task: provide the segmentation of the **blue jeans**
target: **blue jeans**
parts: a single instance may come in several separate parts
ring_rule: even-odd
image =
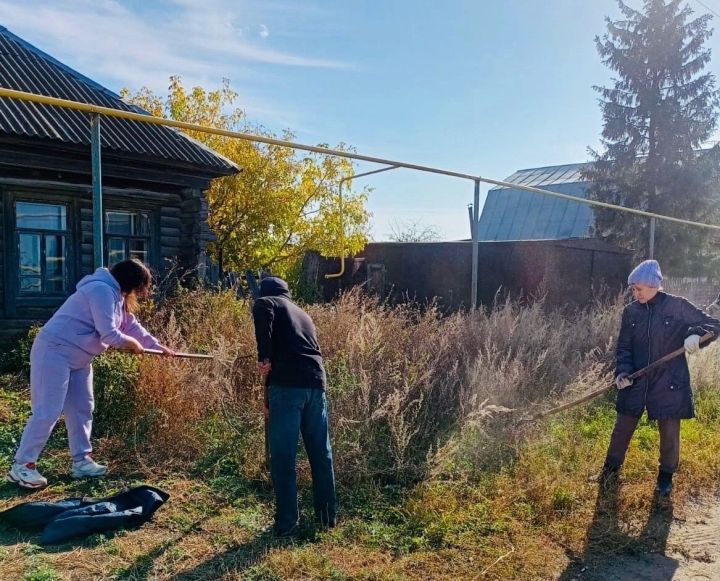
[[[296,462],[299,434],[301,433],[311,467],[315,516],[323,526],[334,526],[336,521],[336,507],[335,482],[331,444],[329,435],[327,403],[324,391],[319,389],[272,386],[268,387],[269,417],[269,439],[271,475],[276,498],[275,532],[279,534],[291,533],[299,523],[297,495]]]

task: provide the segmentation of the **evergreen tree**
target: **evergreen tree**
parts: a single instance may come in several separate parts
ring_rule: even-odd
[[[720,98],[714,75],[704,70],[712,54],[706,44],[712,33],[707,15],[694,18],[692,10],[680,0],[644,0],[641,12],[617,0],[624,19],[614,21],[607,19],[607,34],[594,40],[604,63],[617,74],[611,87],[597,87],[604,121],[601,152],[590,151],[595,161],[584,173],[591,182],[590,197],[596,200],[707,223],[720,223],[720,146],[702,149],[717,127]],[[713,270],[718,237],[708,230],[658,221],[655,240],[655,256],[667,271],[677,274],[706,274]],[[649,219],[609,210],[595,210],[595,229],[598,236],[634,250],[638,259],[648,257]]]

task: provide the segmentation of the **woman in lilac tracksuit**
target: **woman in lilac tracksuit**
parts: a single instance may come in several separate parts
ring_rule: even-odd
[[[76,290],[41,329],[33,344],[30,357],[32,413],[25,428],[11,468],[6,478],[24,488],[38,489],[47,486],[47,480],[36,470],[36,463],[60,415],[64,413],[73,465],[71,475],[75,478],[104,476],[108,468],[96,463],[91,456],[92,447],[90,442],[94,402],[92,382],[92,359],[111,347],[140,353],[145,349],[159,349],[169,355],[174,353],[162,345],[142,327],[133,314],[138,300],[148,292],[152,281],[151,273],[143,263],[135,258],[116,263],[111,269],[99,268],[91,275],[85,276],[77,285]]]

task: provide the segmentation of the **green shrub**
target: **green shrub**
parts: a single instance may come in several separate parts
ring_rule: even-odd
[[[7,463],[14,454],[20,439],[25,422],[29,414],[29,403],[23,395],[14,391],[0,391],[0,462]]]
[[[96,436],[126,436],[131,434],[139,419],[147,417],[149,410],[143,408],[138,399],[137,383],[139,378],[137,357],[126,353],[109,351],[94,359],[93,366],[95,402],[94,424],[93,431]]]
[[[29,328],[27,332],[21,335],[13,346],[6,350],[0,352],[0,373],[23,373],[29,376],[30,366],[30,352],[35,338],[40,330],[41,326],[35,325]]]
[[[60,574],[49,565],[44,563],[39,563],[25,574],[25,581],[56,581],[60,579]]]

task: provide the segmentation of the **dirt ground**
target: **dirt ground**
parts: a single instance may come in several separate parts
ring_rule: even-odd
[[[617,555],[596,560],[590,555],[561,576],[561,580],[594,581],[619,581],[642,580],[662,581],[675,580],[687,581],[720,580],[720,500],[695,504],[685,511],[685,518],[681,519],[673,518],[668,527],[666,546],[662,554],[628,555]]]

